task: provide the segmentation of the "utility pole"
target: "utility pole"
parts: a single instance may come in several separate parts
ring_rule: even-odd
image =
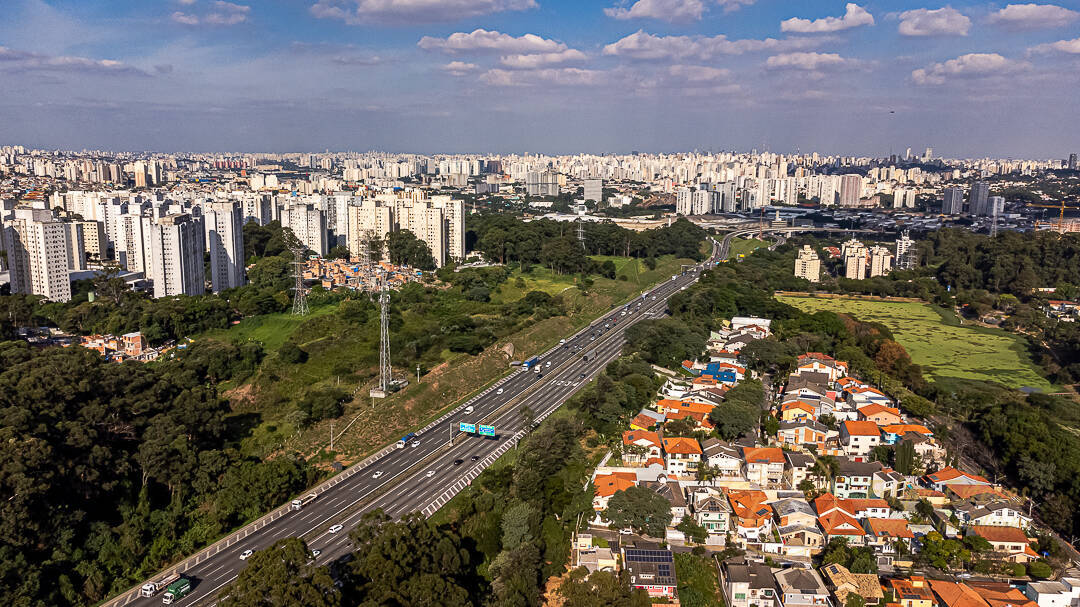
[[[330,451],[333,452],[334,450],[334,436],[333,421],[331,421],[330,424]]]
[[[420,364],[418,363],[416,368],[417,376],[417,384],[421,383],[420,382]]]

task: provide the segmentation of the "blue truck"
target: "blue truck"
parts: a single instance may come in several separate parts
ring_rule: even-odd
[[[541,362],[538,356],[534,356],[523,363],[523,367],[526,369],[530,369],[536,366]]]
[[[416,437],[416,433],[409,433],[400,439],[397,444],[397,448],[401,449],[406,447],[410,441]]]

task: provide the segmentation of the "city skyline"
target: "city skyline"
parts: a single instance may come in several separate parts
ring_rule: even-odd
[[[7,81],[0,112],[4,140],[40,148],[235,152],[366,149],[425,153],[613,153],[735,149],[880,156],[933,146],[939,156],[1064,158],[1080,134],[1068,111],[1080,86],[1080,11],[1062,5],[961,2],[942,7],[927,2],[813,2],[795,6],[770,0],[650,0],[574,3],[556,0],[391,0],[312,0],[245,4],[205,0],[169,0],[158,3],[15,0],[0,33],[0,71]]]

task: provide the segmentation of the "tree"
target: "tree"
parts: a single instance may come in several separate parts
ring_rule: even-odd
[[[278,357],[284,362],[290,364],[301,364],[307,361],[307,352],[302,349],[294,343],[290,341],[286,341],[278,348]]]
[[[598,571],[590,575],[587,569],[581,567],[570,572],[568,578],[559,587],[559,594],[564,598],[563,607],[647,607],[652,604],[646,591],[631,586],[628,572],[624,570],[616,574],[604,571]]]
[[[1045,561],[1039,560],[1030,562],[1027,566],[1027,571],[1030,576],[1041,579],[1046,579],[1053,576],[1053,570]]]
[[[350,252],[348,248],[342,245],[336,245],[329,250],[327,257],[333,259],[341,259],[348,260],[350,257]]]
[[[343,604],[341,594],[326,568],[314,566],[307,544],[300,538],[290,538],[276,541],[271,547],[257,552],[248,559],[247,564],[235,581],[221,590],[219,604],[223,607],[290,607],[294,605],[302,605],[316,607],[336,607]]]
[[[654,537],[664,537],[665,530],[672,520],[671,505],[664,497],[644,487],[633,486],[617,492],[610,498],[607,509],[603,511],[602,517],[611,523],[611,527],[615,529],[631,528],[634,532]]]
[[[419,239],[410,230],[400,230],[389,233],[387,245],[390,262],[397,265],[407,265],[422,270],[434,270],[436,265],[433,255],[427,243]]]
[[[845,603],[845,607],[865,607],[865,599],[860,595],[854,592],[850,592],[847,598]]]
[[[707,530],[699,524],[690,516],[685,516],[675,528],[684,533],[687,539],[694,543],[705,544],[708,534]]]
[[[118,264],[111,262],[106,262],[93,280],[93,285],[96,293],[103,297],[108,299],[114,305],[120,305],[124,297],[124,294],[130,292],[127,283],[120,276],[122,270]]]

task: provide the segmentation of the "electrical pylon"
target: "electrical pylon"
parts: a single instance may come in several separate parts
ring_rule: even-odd
[[[305,250],[303,247],[293,247],[292,251],[294,255],[294,260],[292,263],[295,282],[292,314],[301,316],[308,315],[309,309],[303,283],[303,268],[305,264],[303,257]]]

